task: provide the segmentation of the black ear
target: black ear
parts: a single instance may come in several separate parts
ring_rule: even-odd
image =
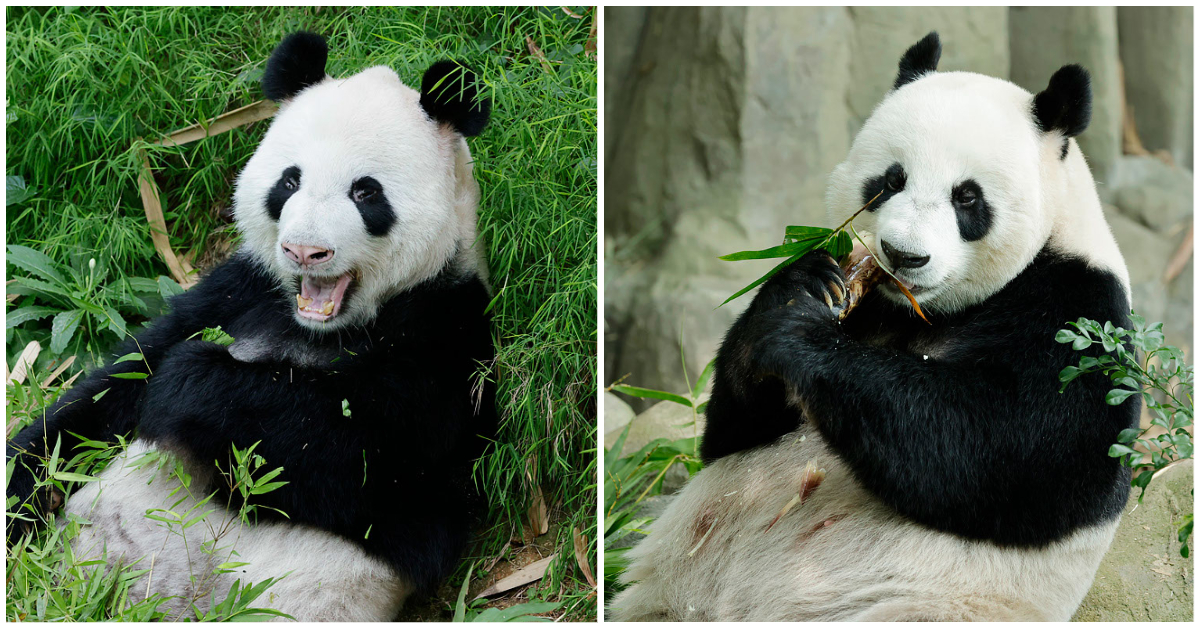
[[[267,63],[262,82],[263,91],[268,99],[278,102],[289,99],[304,89],[324,79],[328,51],[325,39],[315,33],[300,31],[287,36],[273,51]]]
[[[1090,121],[1092,102],[1092,95],[1089,72],[1080,65],[1065,65],[1053,74],[1046,89],[1036,95],[1033,100],[1032,113],[1035,122],[1043,133],[1058,131],[1068,138],[1079,135],[1086,129]]]
[[[941,53],[941,45],[939,36],[936,31],[932,31],[906,51],[899,62],[899,72],[894,87],[898,88],[919,78],[927,73],[936,71]]]
[[[480,98],[476,85],[476,77],[469,69],[453,61],[443,60],[435,63],[426,71],[422,79],[420,103],[429,116],[438,121],[450,125],[462,135],[468,137],[477,135],[483,130],[489,118],[491,102],[488,98]]]

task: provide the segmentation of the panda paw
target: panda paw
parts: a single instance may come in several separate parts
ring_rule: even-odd
[[[783,375],[797,364],[813,364],[820,350],[818,342],[839,334],[835,308],[843,303],[846,292],[844,274],[836,262],[827,252],[821,250],[811,252],[779,272],[767,282],[757,298],[749,322],[748,328],[756,370],[763,374]]]
[[[777,273],[766,282],[755,300],[755,305],[764,310],[796,306],[822,304],[832,317],[834,308],[842,304],[846,295],[845,274],[836,261],[827,251],[818,249],[810,252]],[[802,301],[810,301],[813,303],[799,303]]]

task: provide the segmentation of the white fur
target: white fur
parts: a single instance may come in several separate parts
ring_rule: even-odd
[[[831,220],[838,225],[861,207],[863,182],[884,172],[895,161],[904,165],[908,175],[906,187],[873,212],[863,212],[854,222],[873,251],[880,253],[881,239],[904,251],[931,256],[928,265],[900,271],[901,276],[927,289],[916,296],[924,309],[955,312],[993,295],[1024,269],[1049,239],[1054,248],[1079,255],[1097,267],[1114,272],[1128,290],[1128,271],[1104,218],[1091,174],[1074,139],[1066,162],[1059,159],[1063,137],[1057,133],[1044,134],[1037,130],[1030,113],[1033,95],[1008,81],[969,72],[932,73],[889,94],[877,107],[856,138],[847,157],[831,174],[826,206]],[[952,188],[968,178],[977,181],[993,211],[992,227],[981,241],[967,242],[960,237],[951,200]],[[905,298],[894,291],[884,292],[899,301]]]
[[[282,105],[258,149],[242,171],[236,184],[234,212],[247,249],[287,287],[298,285],[298,266],[287,258],[280,245],[286,242],[334,249],[334,258],[320,267],[320,275],[336,276],[356,269],[361,275],[354,293],[337,316],[324,323],[296,316],[297,321],[315,330],[325,331],[368,322],[382,303],[398,293],[432,277],[453,261],[461,271],[479,273],[486,281],[486,270],[475,228],[479,189],[472,173],[472,161],[466,141],[454,130],[431,119],[419,105],[420,94],[402,83],[392,69],[379,65],[345,79],[326,78]],[[367,175],[380,181],[397,219],[387,236],[371,237],[349,194],[352,182]],[[294,165],[301,170],[301,187],[286,203],[277,224],[266,210],[266,197],[285,169]]]
[[[284,523],[263,523],[248,527],[216,501],[192,510],[207,493],[204,488],[213,479],[207,465],[186,465],[193,479],[188,490],[180,489],[180,482],[170,474],[170,468],[147,462],[148,445],[136,442],[101,474],[101,481],[85,485],[68,500],[64,515],[84,523],[72,546],[78,560],[105,559],[112,566],[122,559],[126,565],[136,562],[134,569],[151,569],[130,588],[134,603],[154,593],[173,598],[163,605],[173,619],[193,618],[192,603],[203,613],[226,597],[234,580],[256,584],[270,577],[282,578],[252,605],[282,611],[301,621],[393,621],[412,587],[385,563],[368,555],[351,541],[312,528]],[[185,530],[144,516],[152,509],[165,509],[189,519],[206,512],[203,522]],[[215,566],[229,562],[249,562],[230,574],[214,575]]]
[[[747,621],[868,620],[1068,620],[1090,587],[1094,574],[1115,532],[1117,523],[1081,530],[1043,550],[1004,549],[987,542],[971,541],[925,528],[900,517],[861,486],[813,428],[805,427],[782,438],[777,444],[720,459],[700,472],[651,526],[651,535],[630,551],[631,567],[621,578],[635,584],[615,598],[608,615],[612,620]],[[768,524],[798,492],[806,464],[811,461],[826,471],[826,479],[804,502],[793,508],[767,532]],[[713,522],[707,538],[701,543],[706,527],[702,522]]]
[[[1119,523],[1083,528],[1044,549],[1006,548],[924,528],[898,515],[860,485],[809,424],[770,445],[723,458],[701,471],[653,524],[651,534],[630,552],[631,566],[622,579],[635,584],[614,599],[610,616],[616,620],[1068,620],[1086,593]],[[907,186],[874,212],[861,214],[854,224],[877,253],[881,238],[909,252],[931,255],[930,263],[905,277],[931,289],[919,297],[924,308],[956,311],[989,298],[1025,268],[1047,241],[1054,250],[1071,253],[1115,274],[1129,292],[1128,272],[1102,214],[1091,175],[1074,139],[1066,161],[1059,160],[1062,135],[1039,133],[1029,113],[1033,95],[1006,81],[966,72],[934,73],[889,94],[866,122],[844,162],[832,173],[826,201],[830,219],[838,225],[861,207],[863,183],[899,161],[908,172]],[[993,211],[992,227],[982,240],[966,243],[960,236],[950,199],[953,186],[970,177],[980,184]],[[827,477],[811,496],[783,516],[769,532],[766,528],[799,489],[808,462],[825,469]]]

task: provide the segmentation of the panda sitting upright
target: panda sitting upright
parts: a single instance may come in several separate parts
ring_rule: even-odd
[[[1138,424],[1139,400],[1106,406],[1107,377],[1086,375],[1059,393],[1059,370],[1078,361],[1079,354],[1055,341],[1055,332],[1080,316],[1129,328],[1129,281],[1124,261],[1105,222],[1092,177],[1074,138],[1089,124],[1091,99],[1089,76],[1080,66],[1063,66],[1035,96],[1009,82],[968,72],[935,73],[941,47],[934,32],[904,53],[895,87],[875,110],[832,175],[826,204],[835,225],[879,194],[855,225],[916,297],[930,322],[919,319],[898,289],[888,283],[867,294],[841,324],[827,303],[842,301],[844,274],[826,252],[812,252],[770,279],[728,333],[719,351],[701,454],[707,463],[634,549],[624,580],[633,584],[611,603],[616,620],[1068,620],[1079,606],[1114,535],[1130,489],[1130,472],[1106,454],[1120,431]]]
[[[98,370],[68,392],[7,446],[18,465],[6,494],[45,507],[48,495],[32,493],[44,459],[60,438],[67,459],[81,438],[103,441],[137,432],[128,452],[68,499],[65,514],[84,522],[74,552],[151,570],[130,594],[162,593],[177,618],[207,611],[239,578],[243,584],[282,577],[253,605],[281,610],[300,620],[392,620],[409,594],[429,591],[453,569],[468,537],[476,496],[470,470],[495,428],[494,386],[482,373],[493,359],[486,266],[475,224],[479,193],[465,136],[477,135],[487,122],[491,103],[477,94],[474,77],[452,61],[437,62],[425,72],[420,93],[406,86],[389,67],[374,67],[340,80],[325,75],[326,42],[314,33],[287,36],[270,57],[263,80],[264,93],[282,107],[237,181],[233,208],[244,243],[239,252],[171,302],[172,311],[115,353],[140,352],[145,360],[117,362]],[[230,487],[231,447],[246,450],[255,444],[265,471],[282,466],[279,489],[252,497],[257,522],[243,526],[236,511],[241,499]],[[212,510],[205,523],[184,530],[144,516],[150,511],[193,515]],[[195,334],[218,325],[236,340],[229,346],[203,341]],[[184,492],[169,471],[179,463],[191,479]],[[155,451],[171,453],[171,465],[146,460]],[[115,378],[115,374],[148,372],[146,380]]]

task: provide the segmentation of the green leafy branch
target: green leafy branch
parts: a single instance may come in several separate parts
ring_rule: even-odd
[[[1132,427],[1121,431],[1108,453],[1127,467],[1136,469],[1131,486],[1141,489],[1137,501],[1142,502],[1147,488],[1158,472],[1173,464],[1193,457],[1194,446],[1187,428],[1193,425],[1193,367],[1186,363],[1184,354],[1179,348],[1166,344],[1161,322],[1147,325],[1143,317],[1131,312],[1132,330],[1083,318],[1068,324],[1075,329],[1060,329],[1054,339],[1080,352],[1098,343],[1106,353],[1097,357],[1082,356],[1077,366],[1067,366],[1059,373],[1062,391],[1071,382],[1085,374],[1100,373],[1109,378],[1114,386],[1104,397],[1108,405],[1118,405],[1134,395],[1140,395],[1152,417],[1149,428]],[[1191,535],[1193,518],[1189,513],[1179,531],[1182,555],[1188,556],[1187,538]],[[1144,354],[1139,361],[1138,351]]]

